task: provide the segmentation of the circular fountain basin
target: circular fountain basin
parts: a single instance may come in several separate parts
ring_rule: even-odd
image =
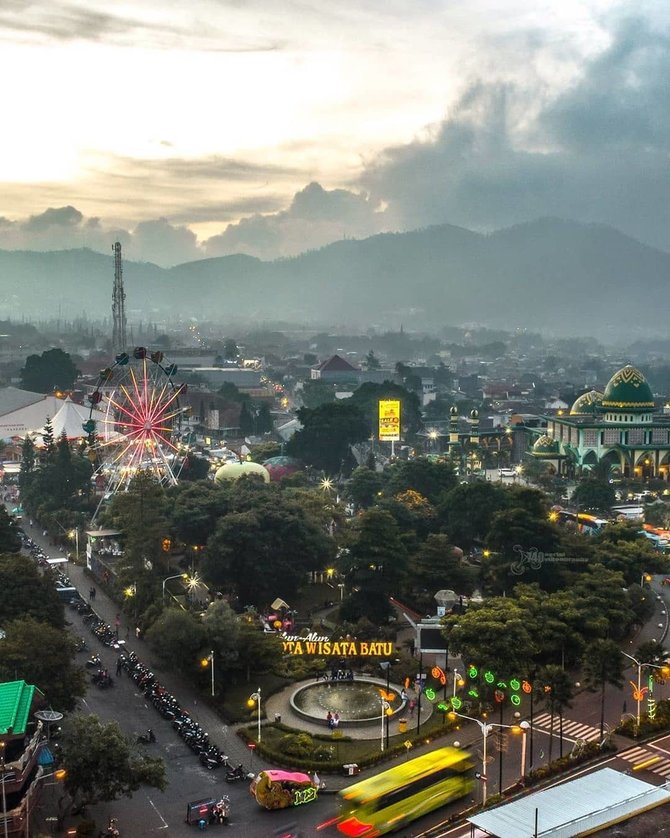
[[[341,726],[364,725],[380,722],[382,710],[380,688],[386,691],[386,681],[369,678],[360,678],[354,681],[321,681],[305,685],[297,689],[290,698],[291,708],[296,714],[310,721],[327,725],[327,713],[339,714]],[[396,698],[389,702],[393,717],[404,708],[406,702],[401,699],[399,691],[392,686],[389,690]]]

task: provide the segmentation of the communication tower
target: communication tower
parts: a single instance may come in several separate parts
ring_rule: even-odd
[[[125,302],[126,295],[123,285],[122,258],[122,248],[120,242],[115,242],[113,246],[114,258],[114,282],[112,298],[113,331],[112,340],[112,348],[114,353],[118,354],[126,350],[127,346]]]

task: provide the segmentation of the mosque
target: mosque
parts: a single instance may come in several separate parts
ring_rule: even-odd
[[[548,462],[556,473],[568,475],[587,471],[600,463],[609,464],[613,471],[627,478],[670,480],[670,415],[662,414],[657,410],[652,392],[643,374],[633,366],[627,365],[613,375],[602,393],[595,390],[582,394],[573,404],[568,415],[546,416],[546,431],[534,441],[531,452],[535,458]]]

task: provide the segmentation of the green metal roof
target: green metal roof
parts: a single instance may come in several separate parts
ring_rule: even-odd
[[[651,390],[643,374],[633,366],[628,365],[613,375],[606,387],[601,403],[603,409],[611,409],[627,411],[638,411],[654,409],[655,404]]]
[[[35,692],[39,692],[34,685],[28,685],[24,680],[0,683],[0,735],[21,735],[25,734]]]

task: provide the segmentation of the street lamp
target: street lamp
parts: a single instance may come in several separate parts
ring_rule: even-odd
[[[480,778],[482,785],[482,806],[486,805],[487,795],[487,783],[488,779],[486,775],[487,767],[487,745],[488,735],[492,732],[493,728],[506,728],[510,729],[515,733],[523,733],[524,729],[519,725],[513,725],[494,723],[485,723],[476,718],[459,713],[455,711],[451,711],[447,716],[453,721],[456,717],[463,718],[476,723],[480,728],[483,738],[482,765],[482,770]],[[499,789],[500,794],[503,789]]]
[[[523,781],[526,771],[526,746],[527,734],[531,727],[530,722],[523,720],[518,725],[521,730],[522,737],[521,752],[521,780]]]
[[[211,696],[214,697],[215,695],[215,654],[214,650],[211,650],[209,655],[201,660],[201,666],[204,668],[211,664]]]
[[[640,587],[643,588],[645,582],[649,583],[651,582],[653,577],[648,572],[644,571],[643,571],[641,575]]]
[[[259,686],[256,692],[252,693],[247,701],[247,706],[252,710],[255,704],[257,708],[257,741],[259,745],[261,741],[261,687]]]
[[[452,698],[455,698],[456,696],[457,687],[462,687],[466,684],[458,670],[454,669],[453,676],[453,693]]]
[[[184,573],[171,576],[164,579],[162,583],[162,601],[164,605],[165,599],[166,583],[171,580],[179,578],[184,579],[188,579],[188,574]]]
[[[67,771],[64,769],[59,769],[47,774],[37,775],[35,779],[35,784],[55,776],[56,782],[63,782],[67,776]],[[32,791],[26,797],[26,828],[25,832],[26,838],[30,835],[30,816]],[[55,784],[47,784],[51,786]]]
[[[69,535],[70,539],[74,539],[75,543],[75,551],[76,563],[79,564],[79,531],[78,527],[70,530]]]
[[[380,697],[381,709],[381,730],[380,749],[383,753],[385,745],[385,723],[386,725],[386,734],[388,738],[388,719],[392,711],[389,702],[385,699]]]

